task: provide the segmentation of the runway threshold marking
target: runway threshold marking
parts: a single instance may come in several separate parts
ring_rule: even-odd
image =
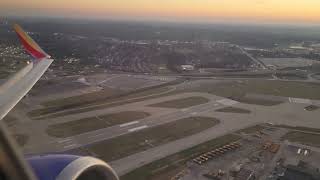
[[[134,128],[128,130],[128,132],[133,132],[138,131],[149,127],[147,125],[143,125],[145,126],[142,126]]]
[[[121,127],[125,127],[139,123],[139,121],[133,121],[131,122],[119,125]]]
[[[312,104],[312,101],[309,99],[297,98],[293,98],[289,97],[289,101],[290,103],[305,104]]]

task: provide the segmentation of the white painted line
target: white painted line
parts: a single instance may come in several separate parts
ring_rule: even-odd
[[[312,104],[311,100],[309,99],[295,98],[289,98],[289,102],[291,103],[304,104]]]
[[[72,139],[65,139],[57,141],[59,143],[63,143],[68,142],[74,140]]]
[[[229,106],[234,105],[239,103],[239,102],[229,99],[220,99],[222,100],[218,100],[217,102],[224,105]]]
[[[98,134],[90,136],[90,138],[95,138],[99,136],[103,136],[105,134],[101,133],[99,134]]]
[[[139,123],[139,121],[133,121],[131,122],[119,125],[120,127],[124,127],[132,125]]]
[[[142,126],[134,128],[128,130],[128,132],[133,132],[138,131],[149,127],[147,125],[143,125],[145,126]]]
[[[64,146],[64,149],[67,149],[72,148],[77,146],[77,144],[70,144],[72,145],[68,145]]]

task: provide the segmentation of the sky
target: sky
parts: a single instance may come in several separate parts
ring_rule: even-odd
[[[0,11],[1,15],[19,16],[46,16],[69,17],[73,18],[78,17],[105,19],[120,18],[127,19],[167,20],[190,21],[234,21],[269,22],[307,23],[320,23],[320,0],[0,0]]]

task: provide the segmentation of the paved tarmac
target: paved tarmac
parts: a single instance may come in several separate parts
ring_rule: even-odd
[[[15,127],[15,131],[30,135],[30,140],[24,148],[25,154],[36,153],[59,152],[74,149],[86,145],[144,129],[156,126],[191,116],[205,116],[218,118],[221,122],[220,124],[197,134],[146,150],[112,162],[110,162],[117,172],[121,175],[141,166],[175,153],[215,138],[253,125],[267,122],[277,124],[281,124],[293,126],[302,126],[316,128],[320,128],[320,122],[317,118],[320,114],[319,110],[311,112],[304,110],[307,101],[299,99],[289,99],[283,103],[275,106],[262,106],[239,103],[225,98],[206,93],[196,93],[194,92],[162,97],[105,109],[98,110],[51,119],[37,121],[26,118]],[[48,136],[45,131],[46,127],[53,124],[71,121],[88,117],[92,117],[129,110],[132,111],[143,111],[153,114],[146,118],[90,132],[67,138],[56,138]],[[207,103],[183,109],[149,107],[148,105],[180,98],[199,96],[204,97],[211,101]],[[214,110],[231,105],[235,107],[251,110],[252,114],[222,113]],[[21,120],[22,113],[18,111],[14,114]],[[187,82],[179,86],[187,86]]]
[[[19,124],[20,128],[25,128],[25,125],[30,126],[36,126],[40,129],[45,129],[50,125],[58,123],[67,122],[84,118],[126,111],[145,111],[153,115],[143,119],[137,120],[133,123],[127,124],[129,123],[114,126],[85,133],[75,136],[63,139],[59,138],[49,137],[45,136],[46,140],[40,141],[42,143],[30,143],[24,147],[25,151],[28,153],[38,153],[64,151],[76,148],[85,145],[104,140],[109,139],[132,132],[134,128],[138,128],[142,126],[147,126],[146,128],[157,126],[163,124],[188,117],[196,115],[201,112],[214,110],[216,108],[223,107],[223,104],[217,101],[226,100],[224,98],[205,93],[185,93],[177,95],[164,97],[138,102],[116,107],[93,111],[50,119],[34,121],[23,124]],[[211,102],[183,109],[148,107],[148,105],[170,100],[195,96],[199,97],[204,97],[210,100]],[[231,103],[228,101],[221,101],[224,102]],[[30,135],[34,135],[34,133],[29,133]]]
[[[209,111],[198,114],[211,117],[215,117],[221,120],[220,124],[212,128],[197,134],[163,145],[132,155],[116,161],[111,162],[111,164],[120,175],[122,175],[144,165],[167,156],[181,151],[207,141],[236,131],[248,127],[258,124],[263,123],[283,124],[293,126],[303,126],[307,127],[320,128],[320,121],[316,118],[320,116],[320,111],[314,112],[310,112],[303,110],[305,106],[300,104],[284,103],[279,105],[270,107],[265,107],[243,104],[236,105],[237,107],[248,109],[255,112],[248,115],[244,114],[222,113]]]

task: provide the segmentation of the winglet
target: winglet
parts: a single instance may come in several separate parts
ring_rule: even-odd
[[[25,49],[31,56],[37,60],[40,60],[44,58],[50,58],[50,55],[49,55],[43,50],[41,48],[24,30],[17,24],[14,25],[14,30],[15,30],[21,42]]]

